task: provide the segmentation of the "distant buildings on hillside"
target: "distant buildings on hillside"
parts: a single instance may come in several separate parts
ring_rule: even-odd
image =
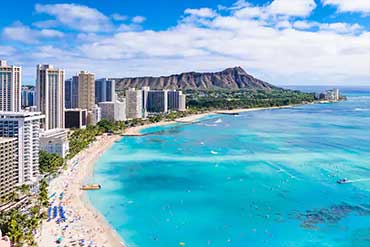
[[[165,114],[171,111],[186,111],[186,97],[181,91],[171,90],[152,90],[148,87],[144,87],[140,90],[131,88],[126,91],[127,113],[127,118],[141,118],[153,115],[161,114]]]
[[[315,96],[316,99],[319,100],[337,101],[340,100],[341,97],[339,89],[330,89],[332,90],[327,90],[323,92],[316,93]]]

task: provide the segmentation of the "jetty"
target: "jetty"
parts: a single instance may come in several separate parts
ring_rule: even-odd
[[[237,112],[223,111],[216,111],[216,114],[229,115],[231,115],[236,116],[240,114]]]
[[[124,133],[119,136],[125,137],[123,136],[143,136],[143,134],[139,133]]]
[[[191,124],[198,123],[201,121],[195,120],[175,120],[176,123]]]

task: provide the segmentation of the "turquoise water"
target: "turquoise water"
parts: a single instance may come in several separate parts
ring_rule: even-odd
[[[370,247],[370,92],[348,92],[349,101],[333,104],[309,105],[288,109],[256,111],[234,116],[217,115],[198,124],[184,125],[146,130],[147,136],[124,138],[105,153],[97,163],[92,180],[103,185],[102,190],[89,192],[89,199],[130,246],[151,247],[166,247],[177,246],[183,241],[186,247],[263,247],[267,246],[278,247]],[[353,183],[340,185],[335,182],[341,178],[349,178]]]

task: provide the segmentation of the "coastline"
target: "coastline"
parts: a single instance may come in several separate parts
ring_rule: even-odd
[[[116,135],[110,136],[106,135],[102,135],[86,149],[81,152],[72,160],[68,161],[66,170],[61,174],[50,182],[49,187],[49,196],[56,192],[54,205],[64,205],[68,219],[66,223],[57,224],[55,220],[47,221],[43,221],[39,233],[36,237],[37,244],[42,247],[57,246],[56,241],[60,237],[64,238],[60,246],[70,246],[74,243],[78,244],[82,238],[88,245],[91,241],[95,244],[92,246],[121,247],[125,246],[124,242],[117,233],[108,223],[105,219],[88,201],[85,192],[80,189],[81,185],[92,175],[95,161],[121,137]],[[62,201],[57,197],[63,192],[64,194]],[[78,165],[75,166],[73,162],[79,160]],[[62,229],[67,225],[69,226],[64,230]]]
[[[155,123],[148,124],[140,126],[133,127],[126,129],[124,134],[121,135],[124,136],[140,136],[143,134],[140,132],[144,129],[152,127],[157,127],[169,125],[178,123],[191,124],[196,122],[205,117],[213,115],[222,114],[233,114],[245,112],[257,111],[266,110],[281,109],[295,107],[300,105],[286,105],[288,106],[270,107],[251,108],[247,108],[228,110],[215,110],[203,113],[190,115],[182,118],[179,118],[173,121],[162,121]]]
[[[72,160],[68,161],[67,166],[67,170],[50,182],[49,189],[49,195],[56,192],[56,198],[60,193],[65,192],[62,204],[66,208],[68,220],[70,222],[71,215],[77,217],[79,221],[68,224],[72,226],[62,232],[62,226],[67,225],[67,223],[60,225],[56,224],[55,220],[49,222],[43,221],[40,232],[36,237],[37,244],[42,247],[56,246],[56,238],[63,237],[63,246],[68,242],[83,239],[87,241],[93,241],[94,246],[117,247],[122,247],[126,246],[124,241],[107,221],[101,213],[96,210],[86,197],[86,193],[80,189],[84,182],[92,176],[95,163],[97,159],[117,141],[126,136],[138,136],[142,135],[141,131],[146,128],[169,125],[179,123],[189,124],[197,122],[201,118],[217,114],[232,114],[244,112],[289,108],[294,107],[299,105],[290,105],[278,107],[268,107],[228,110],[214,111],[191,115],[171,121],[165,121],[128,128],[123,135],[113,135],[111,136],[105,135],[97,137],[97,141],[93,143],[86,149],[81,152]],[[73,162],[79,160],[78,165],[74,167]],[[60,202],[57,198],[55,202]]]

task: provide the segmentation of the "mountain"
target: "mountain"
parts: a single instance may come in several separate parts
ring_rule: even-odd
[[[121,78],[111,78],[116,80],[116,90],[123,90],[129,88],[140,88],[144,86],[148,86],[152,89],[205,89],[203,90],[212,89],[252,89],[250,90],[258,89],[267,90],[276,89],[278,88],[268,83],[253,77],[246,72],[240,67],[235,67],[226,69],[220,72],[210,73],[200,73],[194,72],[184,73],[177,75],[154,77]]]

